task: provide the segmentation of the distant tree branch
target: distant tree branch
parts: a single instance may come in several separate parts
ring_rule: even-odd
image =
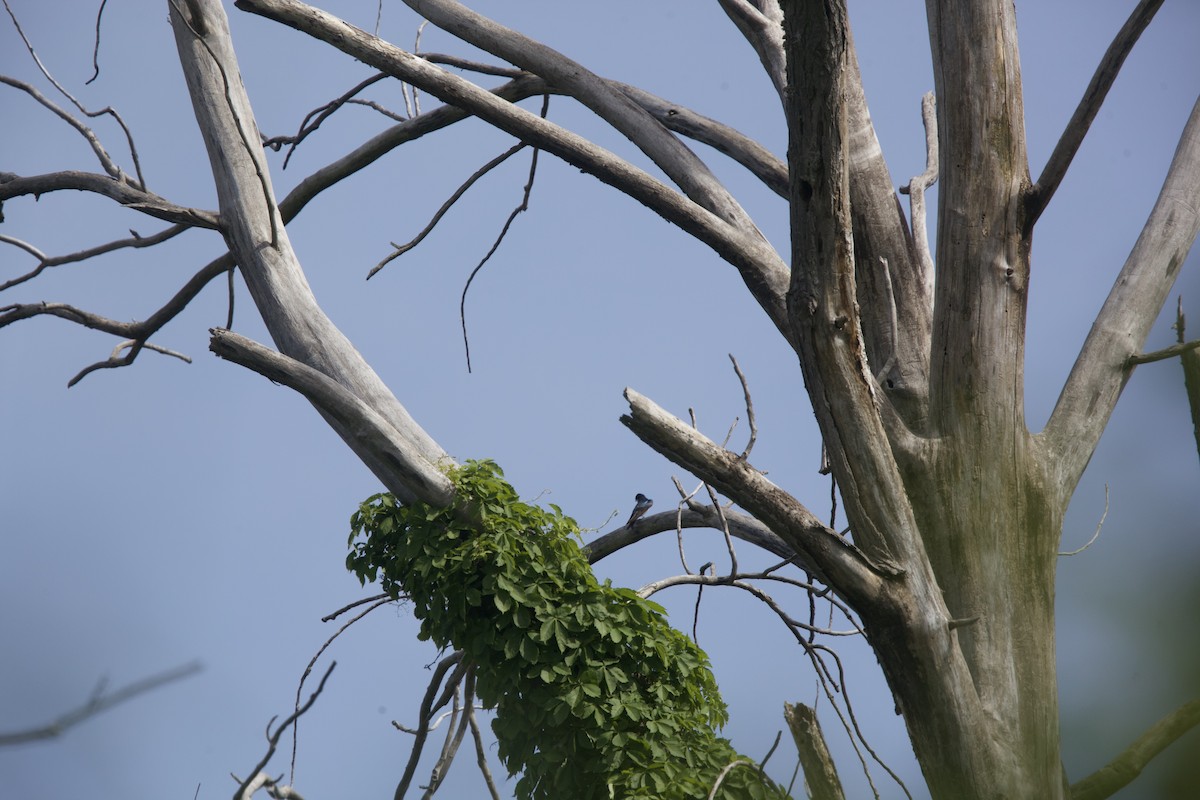
[[[1138,777],[1147,764],[1167,747],[1200,723],[1200,700],[1193,700],[1160,720],[1135,741],[1111,762],[1096,772],[1070,786],[1072,800],[1102,800],[1111,796]]]
[[[1163,0],[1141,0],[1120,30],[1102,58],[1071,119],[1068,123],[1036,183],[1030,191],[1027,203],[1028,213],[1027,224],[1032,228],[1055,193],[1100,109],[1126,58],[1163,3]]]
[[[106,681],[100,681],[91,698],[83,705],[64,714],[45,726],[26,730],[0,734],[0,747],[57,738],[73,727],[115,706],[170,683],[189,677],[201,671],[202,667],[198,662],[192,662],[181,666],[155,674],[110,692],[106,691]]]

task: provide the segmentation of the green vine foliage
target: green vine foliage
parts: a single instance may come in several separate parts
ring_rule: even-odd
[[[666,622],[664,609],[629,590],[598,582],[578,544],[579,527],[554,504],[547,510],[521,502],[494,461],[473,461],[450,472],[460,503],[458,511],[415,503],[401,505],[388,493],[367,499],[352,517],[348,567],[363,583],[377,581],[392,598],[407,597],[421,623],[421,636],[441,647],[461,649],[477,668],[476,693],[484,704],[497,710],[493,724],[501,758],[511,774],[523,773],[516,787],[518,798],[600,800],[611,798],[705,798],[722,768],[741,757],[715,732],[728,718],[705,653]],[[717,797],[727,800],[783,798],[787,795],[753,766],[742,765],[727,773]]]

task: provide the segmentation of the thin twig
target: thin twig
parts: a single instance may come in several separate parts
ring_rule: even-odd
[[[381,593],[376,595],[360,599],[352,602],[335,611],[328,614],[321,618],[321,622],[329,622],[346,612],[360,605],[371,603],[381,600],[389,596],[385,593]]]
[[[20,25],[7,0],[2,1],[17,31],[38,68],[51,84],[82,113],[89,117],[93,118],[107,114],[113,117],[124,132],[134,165],[138,188],[144,189],[146,184],[142,173],[139,159],[132,135],[128,127],[119,113],[109,106],[94,112],[88,110],[56,80],[42,62]],[[116,178],[123,179],[123,173],[117,168],[117,174],[110,173]]]
[[[332,661],[316,689],[302,707],[298,708],[282,722],[273,734],[270,730],[273,719],[269,722],[267,728],[268,750],[246,780],[240,783],[239,789],[234,796],[235,800],[249,800],[250,794],[248,790],[251,784],[262,771],[275,753],[279,740],[286,729],[296,723],[299,718],[310,709],[323,691],[326,683],[337,663]]]
[[[0,284],[1,292],[32,279],[41,274],[45,269],[65,264],[79,262],[123,248],[141,248],[153,246],[168,240],[192,227],[184,224],[177,224],[149,236],[143,236],[131,230],[131,237],[112,241],[83,250],[58,256],[47,256],[35,246],[10,236],[0,234],[0,241],[18,247],[39,260],[38,266],[29,272]]]
[[[1108,484],[1105,484],[1105,504],[1104,511],[1097,525],[1093,535],[1086,544],[1079,548],[1071,551],[1058,553],[1059,556],[1071,556],[1079,554],[1090,547],[1097,539],[1100,533],[1109,509],[1109,489]]]
[[[528,209],[529,201],[535,178],[538,158],[540,149],[534,147],[531,159],[527,182],[524,188],[521,202],[510,214],[492,246],[471,273],[464,287],[460,300],[460,319],[462,327],[467,368],[469,374],[471,370],[469,343],[465,318],[465,303],[468,291],[475,277],[499,247],[516,217]],[[539,117],[545,119],[547,114],[551,95],[545,94]]]
[[[107,0],[101,0],[96,19],[93,58],[93,62],[94,72],[91,78],[85,81],[85,85],[89,85],[99,77],[100,69],[98,61],[98,57],[100,46],[101,22],[104,11],[106,6]]]
[[[740,456],[743,460],[747,459],[757,439],[757,431],[756,420],[751,395],[746,378],[734,356],[729,354],[735,372],[742,386],[750,431],[749,439],[745,448]]]
[[[430,221],[413,239],[401,245],[392,242],[393,252],[378,263],[367,274],[368,280],[385,267],[388,263],[419,245],[432,231],[451,208],[478,180],[527,146],[523,143],[518,143],[477,169],[439,208]]]
[[[360,92],[377,82],[388,77],[385,73],[378,73],[362,81],[339,97],[307,113],[303,119],[295,136],[263,137],[263,146],[276,151],[280,150],[284,144],[289,145],[281,169],[286,169],[292,155],[299,144],[320,127],[323,122]]]
[[[1126,362],[1126,368],[1168,359],[1181,355],[1186,352],[1200,348],[1200,340],[1194,340],[1189,342],[1180,343],[1158,350],[1147,353],[1136,354],[1129,357]]]
[[[294,714],[298,717],[300,710],[300,701],[303,687],[315,664],[336,639],[351,626],[377,608],[390,602],[390,598],[385,595],[369,607],[348,621],[324,642],[318,650],[311,658],[302,674],[297,686],[294,709]],[[290,780],[294,785],[295,781],[294,777],[296,757],[298,746],[298,722],[293,728],[293,738],[290,768]]]

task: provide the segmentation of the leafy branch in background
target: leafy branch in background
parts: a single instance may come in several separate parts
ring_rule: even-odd
[[[402,505],[390,494],[374,494],[353,514],[347,567],[364,583],[378,580],[390,597],[407,597],[421,623],[421,636],[444,648],[457,647],[476,668],[478,698],[497,711],[493,728],[500,742],[499,753],[511,774],[523,773],[516,792],[521,798],[783,798],[787,794],[715,732],[728,718],[705,652],[667,623],[662,607],[629,590],[598,582],[577,542],[578,524],[552,504],[548,510],[522,502],[495,462],[484,459],[449,471],[460,502],[452,509],[415,502]],[[736,761],[751,768],[724,771]],[[724,770],[718,794],[709,795]]]

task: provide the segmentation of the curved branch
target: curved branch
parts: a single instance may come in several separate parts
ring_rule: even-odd
[[[33,270],[0,284],[1,292],[37,277],[45,269],[65,264],[79,262],[120,249],[149,247],[168,240],[192,227],[184,224],[177,224],[149,236],[142,236],[131,230],[132,237],[112,241],[83,250],[59,256],[47,256],[34,246],[20,240],[4,235],[0,235],[0,242],[8,243],[21,249],[38,259],[39,263]]]
[[[92,192],[108,197],[127,207],[166,221],[215,230],[221,230],[221,221],[217,213],[176,205],[153,193],[141,190],[121,180],[99,174],[69,170],[30,177],[24,177],[9,173],[0,173],[0,204],[5,200],[24,195],[39,196],[52,191],[73,190]]]
[[[404,0],[408,6],[435,25],[465,41],[543,78],[593,111],[642,150],[690,199],[727,222],[745,231],[761,235],[746,213],[698,156],[622,92],[580,64],[549,47],[478,13],[453,0]]]
[[[1111,762],[1101,769],[1070,787],[1072,800],[1102,800],[1111,796],[1134,780],[1151,760],[1167,747],[1200,723],[1200,700],[1193,700],[1165,717],[1149,729]]]
[[[30,84],[4,75],[0,75],[0,83],[6,84],[24,92],[75,129],[80,135],[84,137],[95,154],[102,167],[109,176],[120,181],[124,178],[124,173],[107,152],[94,132],[68,112],[45,96]]]
[[[657,534],[676,531],[678,527],[687,528],[710,528],[719,530],[721,523],[716,512],[712,507],[697,504],[680,512],[674,510],[641,517],[634,526],[623,526],[601,536],[589,543],[584,548],[590,563],[594,564],[620,550]],[[812,566],[806,563],[787,542],[755,518],[732,509],[724,509],[732,536],[768,551],[782,559],[793,560],[802,568],[808,569]]]
[[[438,688],[446,678],[446,685],[443,697],[449,692],[454,690],[463,676],[466,668],[461,651],[456,651],[442,660],[435,669],[421,703],[417,728],[411,731],[415,737],[408,763],[394,794],[395,800],[402,800],[414,775],[430,729],[429,724],[432,714],[445,702],[435,702]],[[446,674],[452,666],[456,669],[447,679]]]
[[[275,753],[283,733],[311,708],[323,691],[326,683],[337,663],[333,661],[327,669],[317,687],[305,703],[286,718],[273,733],[269,730],[274,719],[267,725],[267,734],[268,746],[267,751],[245,781],[239,781],[239,787],[234,796],[235,800],[248,800],[260,786],[274,782],[262,772]]]
[[[735,454],[727,451],[632,389],[627,388],[624,394],[630,405],[630,414],[621,417],[621,421],[643,441],[672,461],[718,489],[763,522],[793,548],[820,578],[859,609],[873,599],[882,588],[882,576],[895,573],[891,566],[874,564],[857,548],[825,525],[804,506]]]
[[[577,135],[501,99],[475,85],[356,28],[331,15],[294,0],[237,0],[237,7],[278,21],[319,39],[444,101],[461,107],[494,126],[560,158],[625,193],[711,247],[719,255],[738,269],[751,293],[790,342],[784,299],[788,272],[786,264],[756,229],[749,230],[732,225],[606,150]]]
[[[50,83],[82,113],[91,118],[107,115],[111,116],[124,132],[137,178],[137,185],[144,189],[146,184],[142,172],[136,147],[130,130],[119,113],[111,107],[106,107],[96,111],[89,111],[57,81],[41,61],[32,44],[25,34],[16,16],[12,11],[7,0],[3,0],[4,6],[35,64]],[[111,166],[118,171],[113,177],[124,177],[119,168],[110,162]]]
[[[291,245],[272,191],[262,148],[246,146],[246,131],[256,130],[253,111],[242,82],[223,6],[218,0],[193,0],[186,13],[172,1],[171,20],[181,64],[213,172],[223,221],[228,224],[223,232],[257,308],[280,352],[335,380],[394,429],[394,434],[385,438],[390,446],[404,442],[405,458],[380,460],[374,443],[363,438],[363,429],[357,422],[348,425],[326,414],[326,419],[389,490],[403,501],[427,492],[439,482],[431,476],[419,477],[449,457],[436,441],[423,430],[318,304]],[[417,480],[411,488],[404,487],[408,479]],[[413,475],[411,465],[422,465]]]
[[[1091,126],[1128,55],[1161,6],[1164,0],[1141,0],[1112,42],[1100,62],[1071,119],[1068,123],[1036,183],[1029,192],[1027,203],[1028,216],[1026,224],[1030,227],[1034,225],[1055,193]]]
[[[759,179],[770,189],[782,198],[788,199],[788,177],[786,164],[754,139],[729,126],[632,85],[609,80],[610,85],[618,89],[670,130],[713,148],[739,163]]]

